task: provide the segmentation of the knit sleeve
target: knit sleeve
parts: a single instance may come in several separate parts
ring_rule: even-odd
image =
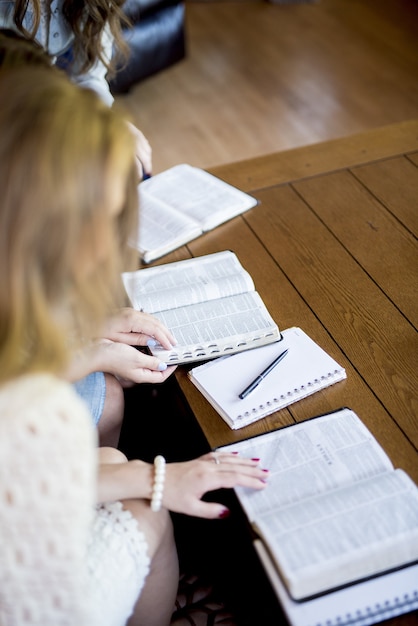
[[[85,553],[94,509],[96,476],[95,433],[85,407],[69,385],[44,374],[24,378],[0,388],[0,622],[9,626],[56,626],[61,625],[92,626],[90,596],[86,588],[87,578]]]

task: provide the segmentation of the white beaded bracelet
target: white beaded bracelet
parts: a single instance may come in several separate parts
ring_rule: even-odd
[[[154,481],[152,490],[151,505],[151,511],[157,512],[161,509],[162,499],[163,492],[165,479],[165,471],[166,461],[164,457],[159,455],[154,458]]]

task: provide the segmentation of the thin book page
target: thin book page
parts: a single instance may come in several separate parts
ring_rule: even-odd
[[[173,334],[178,344],[169,351],[158,345],[150,348],[153,354],[167,363],[174,364],[205,360],[254,348],[279,339],[279,330],[258,293],[254,291],[254,282],[232,251],[225,251],[191,259],[126,273],[122,277],[126,291],[134,308],[144,310],[159,319]]]
[[[178,343],[171,352],[159,347],[152,348],[153,354],[168,362],[182,362],[202,360],[214,358],[243,350],[247,350],[263,344],[279,340],[279,332],[276,324],[269,314],[261,298],[257,292],[250,292],[200,303],[181,308],[157,312],[153,314],[171,330]]]
[[[394,470],[357,482],[279,509],[261,514],[257,518],[255,528],[270,549],[277,567],[282,573],[291,594],[298,599],[303,598],[416,561],[418,557],[418,491],[411,479],[401,470]]]
[[[134,308],[143,310],[152,313],[208,301],[226,296],[234,295],[254,290],[254,284],[250,275],[242,266],[234,253],[229,251],[221,252],[135,271],[123,273],[122,277],[127,293]]]
[[[194,220],[190,220],[187,216],[180,214],[171,207],[162,202],[157,198],[143,194],[140,198],[140,216],[138,226],[138,231],[135,237],[130,240],[130,245],[138,250],[145,255],[145,261],[147,261],[147,253],[155,250],[169,252],[173,245],[179,247],[193,238],[197,237],[202,233],[202,229]]]
[[[277,508],[287,506],[352,483],[394,469],[390,459],[355,413],[348,408],[274,431],[221,448],[223,450],[237,450],[242,455],[261,459],[262,466],[269,468],[269,487],[261,492],[237,487],[236,491],[250,521],[254,521],[259,515]]]
[[[270,469],[268,486],[262,493],[238,487],[236,493],[249,519],[257,533],[264,541],[292,596],[301,599],[404,565],[418,559],[418,491],[412,480],[401,470],[395,470],[389,458],[355,413],[347,408],[219,449],[224,451],[234,450],[246,456],[259,457],[262,465]]]
[[[140,184],[140,197],[149,195],[157,197],[160,201],[165,203],[196,222],[201,226],[202,230],[209,230],[223,221],[257,204],[256,199],[216,177],[201,169],[185,164],[179,164],[155,176]]]
[[[152,261],[196,238],[204,232],[210,230],[255,206],[258,202],[255,198],[201,169],[185,164],[181,164],[162,172],[139,184],[138,188],[139,198],[139,230],[131,240],[130,245],[142,253],[143,261],[147,263]]]
[[[272,561],[269,553],[265,545],[260,539],[255,539],[254,545],[282,607],[285,612],[291,626],[368,626],[392,617],[418,609],[418,564],[363,581],[306,601],[295,601],[289,595]]]

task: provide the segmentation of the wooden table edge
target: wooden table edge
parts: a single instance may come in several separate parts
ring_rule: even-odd
[[[209,168],[210,172],[244,191],[249,192],[274,185],[283,184],[337,170],[401,155],[418,150],[418,120],[407,120],[401,122],[330,140],[232,163]]]

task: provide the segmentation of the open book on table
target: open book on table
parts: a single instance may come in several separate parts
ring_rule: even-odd
[[[289,595],[261,539],[254,539],[254,546],[288,621],[291,626],[369,626],[390,618],[418,610],[418,564],[413,564],[330,592],[305,601],[295,601]]]
[[[165,350],[159,345],[150,349],[153,354],[169,364],[185,363],[209,359],[250,349],[279,340],[280,334],[277,326],[255,288],[252,278],[244,269],[233,251],[224,251],[212,254],[126,273],[122,277],[126,291],[134,308],[143,310],[160,319],[176,338],[178,344],[171,350]]]
[[[267,488],[261,492],[242,488],[235,488],[238,499],[290,597],[299,602],[396,569],[418,561],[418,488],[403,470],[395,469],[387,455],[356,414],[351,409],[343,409],[218,449],[236,451],[245,456],[261,458],[261,466],[270,469]]]
[[[139,186],[140,213],[138,234],[130,242],[133,247],[139,250],[145,263],[150,262],[168,253],[232,218],[255,206],[258,202],[255,198],[201,169],[182,163],[141,182]]]
[[[300,328],[294,327],[282,331],[280,340],[276,343],[258,348],[249,354],[245,352],[200,365],[189,371],[190,379],[232,429],[239,429],[316,392],[346,378],[346,371]],[[286,351],[286,355],[265,377],[255,389],[243,398],[239,396],[241,392],[279,356]]]

